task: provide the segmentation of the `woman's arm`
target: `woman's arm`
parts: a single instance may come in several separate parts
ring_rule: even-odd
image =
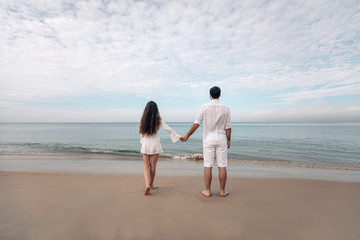
[[[167,131],[171,134],[171,139],[173,143],[177,142],[180,138],[181,136],[178,134],[163,121],[161,119],[161,126]]]

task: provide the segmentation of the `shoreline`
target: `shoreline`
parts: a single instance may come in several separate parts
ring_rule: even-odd
[[[0,155],[0,171],[23,172],[47,172],[77,174],[75,173],[92,174],[117,175],[143,175],[143,165],[141,155],[134,155],[130,154],[126,155],[82,154],[44,154],[30,155],[15,154],[11,155]],[[232,161],[230,160],[227,167],[229,177],[260,178],[276,178],[299,179],[312,179],[336,181],[351,182],[360,182],[360,171],[319,168],[309,168],[294,166],[250,164],[246,162]],[[185,159],[175,159],[160,155],[157,167],[157,176],[180,177],[185,177],[202,176],[203,172],[203,165],[202,161],[198,161]],[[216,165],[214,164],[213,174],[216,178],[218,173]]]
[[[249,165],[262,166],[268,166],[291,167],[303,168],[324,169],[343,170],[360,171],[360,165],[356,164],[353,165],[349,164],[331,163],[309,162],[289,161],[285,160],[255,159],[241,159],[229,158],[227,162],[232,163]],[[15,153],[13,154],[0,154],[0,159],[10,157],[10,158],[17,157],[27,157],[31,158],[38,157],[48,157],[50,158],[55,157],[55,158],[59,157],[90,158],[95,158],[117,160],[137,160],[142,161],[142,156],[140,153],[136,154],[132,153],[29,153],[23,154]],[[173,161],[182,160],[192,162],[203,162],[202,154],[195,153],[197,154],[185,154],[182,156],[174,156],[163,154],[159,156],[159,159],[168,160],[175,160]]]
[[[260,179],[232,177],[228,179],[227,189],[231,194],[225,198],[219,197],[219,185],[217,179],[213,180],[211,198],[203,197],[200,192],[203,188],[203,177],[175,177],[157,176],[154,183],[160,187],[153,191],[151,196],[143,196],[144,178],[139,175],[107,175],[27,172],[10,172],[0,171],[0,239],[114,239],[255,239],[330,239],[359,239],[360,233],[358,226],[360,219],[360,183],[299,179]]]

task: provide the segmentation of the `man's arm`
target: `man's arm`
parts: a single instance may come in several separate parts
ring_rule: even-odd
[[[226,130],[226,134],[227,140],[228,150],[230,148],[231,138],[231,128],[227,129]]]
[[[186,142],[191,135],[195,132],[200,125],[195,123],[191,126],[191,127],[187,134],[180,138],[180,139],[182,142]]]

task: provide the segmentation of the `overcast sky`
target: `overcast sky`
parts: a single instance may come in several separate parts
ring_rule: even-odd
[[[164,121],[193,121],[201,105],[209,101],[209,88],[217,84],[222,90],[221,102],[230,106],[233,121],[350,122],[360,122],[360,2],[356,0],[305,0],[243,1],[239,0],[135,1],[128,0],[118,1],[20,0],[14,1],[0,0],[0,122],[98,122],[139,121],[145,104],[150,100],[157,101]]]

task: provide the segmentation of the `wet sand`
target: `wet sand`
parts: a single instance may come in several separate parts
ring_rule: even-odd
[[[360,182],[342,182],[302,179],[264,179],[229,177],[227,187],[230,194],[226,199],[219,197],[218,180],[214,178],[211,198],[203,197],[200,192],[203,188],[203,179],[199,176],[172,177],[160,176],[155,180],[160,189],[153,190],[151,196],[143,196],[144,179],[142,175],[112,175],[18,172],[0,171],[0,239],[163,239],[313,239],[360,239]]]
[[[142,156],[138,154],[53,154],[0,154],[0,171],[23,172],[46,172],[76,174],[93,174],[116,175],[143,175],[143,165]],[[229,177],[251,178],[288,178],[311,179],[334,181],[356,182],[360,182],[360,171],[353,167],[345,170],[343,165],[340,169],[329,168],[314,164],[309,167],[281,161],[270,161],[270,163],[263,161],[229,160],[228,167],[228,173]],[[170,158],[165,156],[160,156],[157,171],[157,176],[180,177],[201,177],[203,174],[203,162],[199,160],[179,159]],[[214,169],[214,177],[218,171]]]

